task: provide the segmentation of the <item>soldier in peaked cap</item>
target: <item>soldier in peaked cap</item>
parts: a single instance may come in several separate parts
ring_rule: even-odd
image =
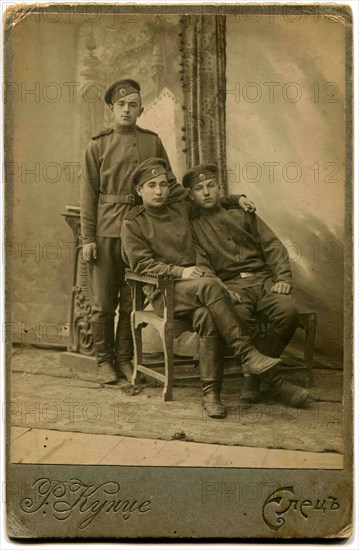
[[[223,281],[232,296],[241,323],[253,337],[252,342],[261,353],[273,357],[280,357],[296,329],[298,313],[290,293],[292,275],[287,250],[275,234],[253,211],[233,210],[229,212],[222,208],[219,202],[220,192],[217,165],[206,163],[194,167],[183,176],[183,187],[190,189],[191,197],[198,208],[198,216],[192,220],[193,235],[196,245],[198,265]],[[308,396],[307,391],[284,382],[274,370],[268,380],[281,399],[291,404],[305,401]],[[249,402],[254,402],[260,400],[259,387],[260,378],[247,372],[241,392],[241,398]],[[270,323],[271,329],[264,341],[257,332],[256,314],[264,315]]]
[[[223,355],[221,351],[222,338],[240,360],[244,371],[261,375],[272,369],[279,363],[279,359],[267,357],[256,350],[252,344],[248,335],[244,334],[230,293],[220,279],[214,274],[212,268],[198,265],[189,219],[190,205],[189,201],[175,199],[168,201],[168,177],[165,163],[162,159],[154,158],[145,161],[133,172],[132,179],[138,193],[142,197],[143,206],[136,207],[125,217],[121,232],[124,258],[134,272],[141,274],[168,274],[173,276],[175,280],[174,313],[178,318],[185,317],[191,319],[193,328],[198,333],[200,371],[202,382],[202,402],[209,416],[220,418],[225,417],[225,408],[220,399],[220,394],[223,371]],[[154,310],[161,314],[163,310],[163,297],[157,290],[151,287],[144,289],[152,303]],[[237,196],[233,204],[239,209]]]
[[[106,89],[104,98],[106,105],[112,105],[119,99],[133,93],[140,94],[141,89],[139,84],[137,81],[130,79],[123,79],[115,82]]]
[[[217,165],[213,163],[205,162],[206,163],[199,164],[193,167],[184,174],[182,181],[182,185],[186,188],[190,188],[194,186],[196,182],[201,182],[209,180],[214,178],[218,179],[218,169]],[[247,210],[254,211],[255,209],[252,204]]]
[[[130,177],[135,167],[149,157],[159,157],[165,162],[168,173],[170,194],[183,193],[183,188],[176,182],[164,147],[157,133],[138,127],[136,121],[143,111],[139,83],[129,78],[114,83],[106,90],[105,101],[113,112],[113,125],[94,136],[86,148],[84,177],[82,178],[80,200],[81,228],[83,243],[83,257],[89,264],[90,287],[92,287],[92,332],[98,368],[96,380],[106,383],[115,382],[118,377],[124,377],[131,382],[133,346],[130,324],[131,298],[129,288],[124,279],[124,265],[121,254],[121,244],[120,235],[122,222],[125,216],[135,204],[135,195]],[[114,336],[114,317],[118,305],[120,313],[116,334]]]

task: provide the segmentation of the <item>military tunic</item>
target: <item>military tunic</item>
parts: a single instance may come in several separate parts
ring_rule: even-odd
[[[284,282],[291,285],[292,275],[287,250],[272,230],[255,214],[238,209],[226,210],[219,205],[214,209],[201,209],[199,216],[192,220],[193,237],[197,254],[197,265],[218,277],[226,284],[227,288],[240,294],[242,302],[236,306],[240,319],[252,335],[256,335],[258,349],[267,355],[280,356],[295,331],[297,320],[297,310],[291,295],[272,293],[271,289],[275,282]],[[269,320],[272,328],[270,344],[263,345],[257,337],[257,316],[258,312]]]
[[[122,230],[123,250],[132,271],[137,273],[170,274],[177,278],[181,278],[184,268],[195,265],[196,257],[192,240],[191,228],[189,223],[190,203],[183,201],[179,201],[156,208],[146,207],[136,207],[125,219]]]
[[[136,126],[135,128],[124,128],[117,130],[111,128],[100,133],[93,137],[86,149],[84,176],[81,183],[81,230],[84,244],[95,242],[96,236],[120,238],[121,224],[124,217],[135,204],[135,191],[132,187],[130,181],[131,174],[138,164],[151,157],[159,157],[166,160],[168,168],[170,187],[177,181],[171,170],[169,161],[166,152],[158,135],[151,131]]]
[[[190,219],[193,215],[192,203],[185,200],[175,200],[160,207],[135,207],[125,218],[122,229],[123,250],[124,256],[132,271],[137,273],[170,274],[177,278],[181,278],[184,268],[196,265],[197,255],[194,248]],[[234,208],[228,212],[239,211],[238,203],[239,195],[233,195],[221,199],[221,209]],[[212,266],[208,264],[202,268],[204,273],[214,276]]]
[[[201,336],[217,335],[217,331],[207,308],[211,303],[228,295],[224,286],[217,278],[212,276],[211,270],[203,269],[204,277],[192,279],[181,279],[184,268],[196,265],[196,255],[193,244],[189,217],[191,213],[191,204],[187,201],[175,201],[169,204],[157,208],[145,207],[136,207],[125,218],[122,228],[123,255],[126,262],[135,273],[144,274],[171,274],[175,279],[175,289],[174,312],[177,317],[191,317],[194,330]],[[159,315],[163,313],[163,297],[151,284],[143,288]],[[238,204],[238,195],[222,200],[226,204]]]

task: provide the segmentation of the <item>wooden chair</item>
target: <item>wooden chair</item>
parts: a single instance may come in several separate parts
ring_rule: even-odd
[[[126,279],[131,288],[132,296],[132,303],[131,324],[134,346],[134,370],[132,384],[138,384],[140,373],[158,380],[164,384],[163,395],[164,402],[172,400],[174,376],[174,368],[176,364],[188,364],[197,365],[199,361],[194,358],[175,360],[173,345],[174,338],[186,330],[192,330],[191,323],[176,319],[174,315],[174,278],[170,275],[138,275],[126,269]],[[304,356],[304,365],[291,367],[291,370],[305,370],[305,386],[313,385],[313,376],[312,371],[313,365],[314,345],[316,333],[317,319],[316,313],[299,313],[298,318],[298,328],[304,329],[305,333]],[[143,363],[142,340],[142,330],[146,325],[150,325],[158,331],[162,341],[164,357],[163,361],[149,362]],[[147,310],[148,302],[145,298],[143,290],[143,285],[152,285],[163,294],[164,302],[164,313],[162,318],[153,311]],[[262,330],[267,330],[267,323],[262,318],[259,322]],[[164,367],[164,374],[157,371],[158,367]]]

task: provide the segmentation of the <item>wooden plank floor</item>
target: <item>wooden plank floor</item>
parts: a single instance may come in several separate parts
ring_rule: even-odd
[[[198,466],[215,465],[219,467],[235,464],[263,467],[267,460],[272,464],[298,465],[298,460],[311,467],[341,467],[343,443],[342,404],[342,371],[315,369],[315,387],[311,389],[312,402],[304,409],[297,410],[272,401],[269,393],[262,403],[250,406],[239,403],[240,378],[225,380],[222,395],[227,407],[227,417],[222,420],[209,419],[202,410],[200,382],[174,388],[174,401],[166,403],[162,402],[161,388],[145,386],[138,395],[132,395],[125,383],[112,386],[103,386],[88,379],[74,378],[61,371],[60,352],[30,348],[16,348],[13,356],[11,394],[12,425],[16,428],[11,448],[12,458],[15,462],[27,461],[57,463],[79,460],[83,463],[122,463],[126,458],[122,449],[131,448],[130,461],[154,465],[173,464],[173,460],[178,460],[178,465],[194,465],[195,456]],[[144,455],[141,440],[148,447]],[[43,440],[45,431],[49,440]],[[31,452],[23,451],[31,447]]]
[[[179,441],[165,441],[126,437],[76,433],[48,430],[13,427],[11,431],[11,462],[16,463],[61,464],[94,464],[144,466],[219,467],[252,468],[294,468],[333,469],[341,469],[343,465],[343,456],[336,453],[315,453],[247,447],[235,447]]]

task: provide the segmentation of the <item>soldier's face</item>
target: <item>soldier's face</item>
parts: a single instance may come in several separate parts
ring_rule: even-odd
[[[137,186],[137,192],[142,198],[144,206],[159,207],[165,204],[167,200],[169,192],[168,184],[168,180],[166,174],[164,174],[154,177],[149,181],[145,182],[142,186]]]
[[[132,93],[125,96],[119,99],[113,104],[112,108],[114,115],[114,122],[122,127],[130,127],[135,126],[137,119],[141,114],[143,110],[141,106],[141,100],[140,95],[136,93]]]
[[[200,183],[195,185],[191,188],[190,195],[195,204],[200,207],[206,209],[212,208],[217,205],[220,197],[220,187],[216,179],[213,178]]]

